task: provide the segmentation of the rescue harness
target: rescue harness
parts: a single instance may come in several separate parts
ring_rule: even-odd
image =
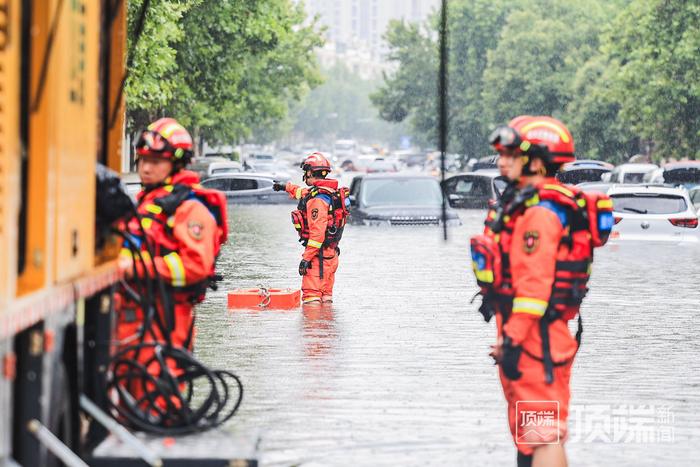
[[[227,238],[226,198],[223,194],[215,190],[207,190],[196,184],[174,184],[154,188],[163,191],[163,196],[155,196],[148,205],[139,204],[140,211],[135,206],[132,213],[134,224],[128,223],[130,232],[114,231],[124,239],[124,248],[130,250],[133,260],[133,288],[126,283],[122,283],[125,294],[143,310],[143,323],[134,343],[124,346],[111,359],[107,382],[107,392],[117,397],[108,397],[112,410],[120,420],[135,429],[168,436],[200,432],[221,425],[237,412],[243,398],[243,387],[239,378],[230,371],[210,369],[191,354],[190,350],[194,327],[194,318],[183,347],[172,345],[171,332],[175,329],[173,299],[179,293],[184,293],[197,302],[203,299],[206,286],[219,277],[213,274],[208,281],[189,287],[173,287],[174,294],[169,293],[154,261],[155,257],[176,249],[172,232],[175,211],[186,200],[195,199],[203,203],[216,219],[218,234],[215,254],[219,254],[221,245]],[[146,227],[164,229],[157,246],[146,233]],[[135,399],[127,389],[135,385],[143,388],[145,396]],[[144,351],[153,355],[143,363],[139,357]],[[182,372],[176,376],[170,369],[174,365]],[[137,263],[143,273],[142,277],[137,274]]]
[[[338,245],[342,237],[349,213],[349,207],[350,203],[348,198],[349,190],[345,187],[334,190],[323,187],[313,186],[308,191],[300,200],[296,210],[291,213],[291,217],[293,225],[299,236],[299,241],[305,248],[308,244],[310,239],[310,231],[307,210],[307,205],[310,200],[314,198],[319,198],[328,204],[328,220],[324,240],[319,248],[319,277],[323,279],[323,252],[324,248],[334,248],[339,252]]]
[[[214,252],[217,259],[221,248],[228,238],[228,224],[225,195],[217,190],[207,189],[198,184],[173,184],[155,188],[157,190],[162,191],[162,196],[157,196],[147,204],[143,205],[143,198],[139,203],[141,223],[150,229],[158,229],[159,242],[154,246],[154,255],[165,258],[176,252],[178,247],[177,242],[173,235],[174,215],[179,206],[187,200],[194,200],[203,204],[213,216],[217,225],[217,239]],[[217,282],[224,278],[220,275],[216,274],[213,268],[210,275],[206,280],[198,283],[182,285],[173,284],[175,294],[179,296],[185,295],[194,304],[202,302],[207,288],[217,290]],[[138,236],[136,241],[140,243],[144,239]]]
[[[568,362],[553,362],[551,357],[548,325],[557,319],[570,320],[578,314],[577,346],[581,346],[582,324],[579,308],[588,291],[587,283],[590,277],[594,248],[604,245],[607,241],[613,225],[612,200],[602,193],[589,193],[577,190],[573,187],[550,183],[537,188],[528,187],[515,193],[506,191],[501,201],[489,214],[486,221],[487,233],[472,237],[471,242],[472,267],[483,299],[479,310],[488,323],[497,310],[503,314],[503,324],[509,318],[514,295],[509,258],[510,246],[516,219],[529,207],[542,206],[552,210],[559,217],[565,232],[559,246],[560,252],[563,247],[567,253],[564,258],[556,261],[552,291],[546,312],[539,324],[543,348],[542,359],[524,350],[531,357],[544,363],[547,383],[553,382],[553,368]]]

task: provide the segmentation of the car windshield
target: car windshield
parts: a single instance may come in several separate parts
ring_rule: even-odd
[[[687,204],[685,200],[682,196],[655,194],[641,194],[632,193],[628,194],[622,194],[612,195],[613,205],[613,210],[617,212],[628,213],[651,214],[669,214],[683,212],[687,209]]]
[[[633,173],[635,172],[631,172],[629,173],[625,173],[623,179],[623,183],[642,183],[644,178],[645,173],[641,172]]]
[[[474,197],[490,197],[491,195],[490,184],[492,183],[491,179],[483,177],[470,177],[468,178],[463,178],[459,179],[454,187],[454,193],[465,196]]]
[[[442,195],[438,181],[431,179],[407,178],[382,178],[380,179],[369,179],[364,181],[363,185],[362,196],[363,204],[367,206],[390,205],[405,205],[438,206],[442,205]]]

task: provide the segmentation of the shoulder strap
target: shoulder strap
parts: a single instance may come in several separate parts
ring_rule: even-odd
[[[156,198],[153,202],[163,209],[163,213],[167,216],[171,216],[184,201],[189,198],[192,191],[192,187],[182,184],[173,185],[173,189],[168,195]]]

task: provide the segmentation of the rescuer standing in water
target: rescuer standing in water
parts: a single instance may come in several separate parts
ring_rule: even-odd
[[[576,336],[571,335],[566,323],[578,315],[581,303],[586,293],[594,249],[606,242],[613,224],[611,200],[606,195],[580,192],[573,187],[561,184],[553,177],[562,164],[574,160],[574,141],[568,129],[559,121],[550,117],[521,116],[493,132],[489,142],[499,154],[511,185],[487,216],[485,233],[471,239],[473,267],[483,298],[480,310],[487,322],[496,315],[498,338],[490,354],[499,365],[499,374],[508,406],[509,425],[518,453],[518,466],[567,466],[564,444],[567,434],[567,420],[570,396],[569,384],[573,360],[580,344],[582,328],[580,314]]]
[[[303,180],[310,188],[303,188],[290,182],[285,185],[275,182],[272,188],[276,191],[285,190],[293,198],[299,200],[298,209],[292,212],[292,221],[299,235],[300,241],[305,248],[297,271],[302,277],[302,300],[303,304],[316,303],[329,303],[333,301],[333,289],[340,251],[339,245],[348,214],[347,188],[339,188],[337,180],[325,179],[332,169],[325,155],[315,151],[304,159],[300,166],[304,172]]]
[[[221,192],[201,188],[197,174],[184,169],[192,158],[192,138],[185,128],[172,118],[160,118],[142,132],[136,144],[137,168],[143,188],[137,195],[137,214],[122,229],[126,235],[120,258],[120,265],[127,279],[126,287],[118,293],[117,302],[118,320],[118,336],[121,342],[133,344],[140,334],[144,342],[169,342],[172,346],[191,350],[194,342],[194,305],[203,300],[207,288],[215,277],[215,260],[227,236],[226,199]],[[149,318],[143,309],[144,297],[154,306],[159,315]],[[146,362],[152,355],[151,349],[134,353],[139,362]],[[147,283],[161,280],[163,285],[148,288]],[[137,291],[141,296],[136,296],[128,291]],[[143,329],[144,323],[148,323],[148,329]],[[158,370],[149,368],[149,373]]]

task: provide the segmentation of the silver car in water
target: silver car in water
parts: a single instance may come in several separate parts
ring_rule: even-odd
[[[227,198],[229,204],[277,204],[298,202],[289,197],[285,191],[275,192],[272,187],[275,179],[272,175],[252,173],[237,173],[214,176],[203,181],[200,184],[206,188],[216,189],[223,192]],[[287,180],[277,180],[284,184]]]
[[[639,241],[696,242],[700,241],[698,225],[698,215],[690,199],[686,189],[660,185],[615,185],[607,191],[613,202],[614,223],[610,238],[615,241]]]

